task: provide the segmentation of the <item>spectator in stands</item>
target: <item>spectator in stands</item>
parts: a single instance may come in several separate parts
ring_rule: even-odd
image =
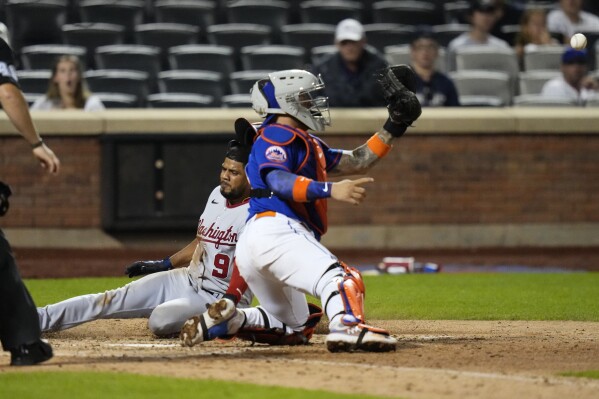
[[[559,0],[559,8],[549,12],[547,19],[548,28],[550,32],[556,32],[563,35],[564,43],[569,43],[570,37],[574,34],[580,31],[599,30],[599,17],[586,11],[582,11],[583,0]]]
[[[591,76],[587,76],[588,70],[587,63],[588,59],[586,50],[576,50],[568,47],[562,55],[561,69],[562,75],[547,82],[543,87],[541,93],[542,96],[555,97],[574,100],[580,105],[584,105],[586,101],[590,98],[598,95],[599,89],[599,82]]]
[[[491,0],[489,2],[495,6],[495,11],[496,21],[490,34],[510,43],[509,34],[504,33],[502,29],[505,26],[515,25],[519,24],[522,14],[522,9],[518,7],[518,5],[510,1],[509,3],[504,0]]]
[[[451,70],[455,69],[455,53],[457,49],[468,46],[475,45],[484,45],[507,48],[510,47],[508,43],[490,34],[490,33],[496,22],[497,18],[495,5],[489,0],[475,0],[470,3],[469,14],[470,23],[471,27],[470,31],[463,33],[451,41],[448,46],[449,55],[449,59],[451,63]]]
[[[384,105],[382,93],[373,75],[378,70],[385,67],[387,63],[384,58],[366,48],[366,39],[362,24],[355,19],[345,19],[336,26],[335,41],[338,51],[317,64],[313,66],[313,73],[318,76],[320,74],[325,84],[325,90],[331,107],[376,107]]]
[[[83,69],[79,60],[76,56],[68,55],[64,55],[57,58],[52,69],[52,75],[49,82],[48,89],[45,95],[35,101],[31,108],[33,110],[77,109],[82,109],[86,111],[93,111],[104,110],[105,108],[100,99],[90,93],[83,78]]]
[[[460,105],[457,91],[455,85],[448,76],[436,70],[435,66],[439,53],[439,45],[429,33],[424,33],[417,36],[410,44],[411,54],[411,65],[417,76],[417,87],[416,94],[422,106],[458,106]]]
[[[547,28],[547,16],[545,10],[541,9],[530,9],[525,11],[520,22],[520,31],[516,36],[514,46],[516,52],[520,60],[522,61],[525,51],[529,49],[533,49],[538,46],[547,45],[555,45],[559,44],[557,40],[551,36],[549,31]]]

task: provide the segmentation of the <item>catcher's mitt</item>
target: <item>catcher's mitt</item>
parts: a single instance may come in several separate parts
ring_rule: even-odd
[[[403,127],[410,126],[414,121],[418,119],[422,112],[421,106],[415,94],[416,86],[416,79],[415,72],[407,65],[400,65],[390,66],[379,71],[376,76],[377,80],[381,86],[387,105],[390,121]]]

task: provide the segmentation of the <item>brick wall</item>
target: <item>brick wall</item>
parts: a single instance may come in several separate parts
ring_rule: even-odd
[[[330,201],[329,218],[332,225],[364,224],[383,225],[414,224],[568,223],[599,222],[599,135],[511,135],[428,135],[408,134],[399,141],[387,158],[369,173],[376,181],[371,187],[366,202],[359,208]],[[23,140],[19,137],[1,136],[0,141],[0,178],[12,185],[14,193],[9,214],[1,220],[2,227],[99,227],[101,218],[100,187],[100,144],[97,136],[75,137],[47,137],[47,142],[57,153],[63,162],[60,176],[47,176],[38,167]],[[363,143],[367,136],[334,135],[324,138],[333,147],[353,148]]]
[[[100,145],[97,137],[90,136],[74,137],[48,137],[44,139],[61,160],[61,173],[53,177],[43,171],[33,156],[26,142],[20,137],[1,136],[0,141],[0,179],[11,185],[13,192],[10,211],[0,222],[2,227],[54,227],[77,228],[100,227]]]

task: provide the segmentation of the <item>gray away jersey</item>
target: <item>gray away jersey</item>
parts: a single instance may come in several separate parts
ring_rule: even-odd
[[[229,205],[226,199],[220,194],[220,187],[216,187],[211,193],[208,199],[205,210],[202,214],[198,223],[197,236],[201,241],[200,245],[203,251],[202,258],[198,259],[199,248],[196,249],[189,267],[190,276],[197,278],[198,285],[205,290],[224,294],[229,284],[232,275],[235,250],[239,236],[244,227],[248,214],[249,200],[236,205]],[[251,292],[247,290],[242,299],[241,304],[250,305],[252,296]]]

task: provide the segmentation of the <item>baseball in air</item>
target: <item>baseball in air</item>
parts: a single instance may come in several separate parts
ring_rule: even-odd
[[[577,50],[581,50],[585,48],[587,44],[587,39],[585,35],[581,33],[575,33],[571,38],[570,43],[571,47]]]

